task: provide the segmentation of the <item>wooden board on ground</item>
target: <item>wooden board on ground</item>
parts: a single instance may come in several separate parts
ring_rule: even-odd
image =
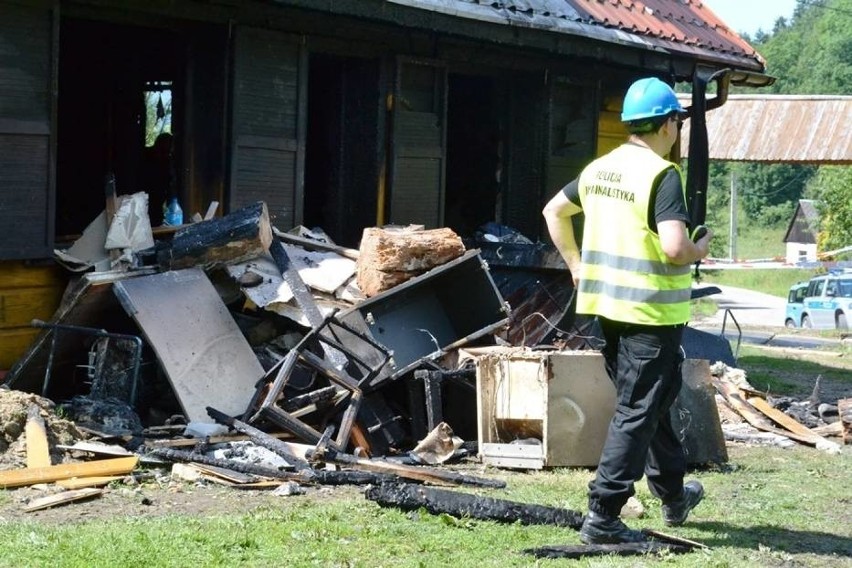
[[[68,491],[32,500],[28,505],[23,508],[23,511],[30,512],[39,510],[71,502],[94,497],[99,496],[103,493],[103,489],[89,488]]]
[[[66,489],[71,490],[92,487],[100,487],[109,484],[109,483],[123,479],[123,476],[104,476],[76,477],[67,479],[63,479],[56,481],[56,484]]]
[[[20,487],[40,483],[51,483],[63,479],[67,479],[75,477],[98,476],[128,474],[134,469],[138,462],[138,456],[101,460],[81,463],[61,464],[38,468],[30,468],[0,472],[0,488]]]
[[[50,466],[51,462],[45,424],[44,420],[40,415],[39,407],[35,405],[30,405],[25,428],[27,464],[27,468],[38,468]]]
[[[813,432],[808,428],[783,412],[773,407],[763,398],[752,396],[747,399],[748,403],[769,418],[781,426],[798,436],[801,441],[815,445],[828,442],[825,438]]]

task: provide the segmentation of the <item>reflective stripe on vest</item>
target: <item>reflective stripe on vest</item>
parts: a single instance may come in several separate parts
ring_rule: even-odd
[[[591,163],[581,174],[579,182],[580,199],[586,216],[581,259],[582,269],[577,300],[577,312],[600,315],[614,320],[651,325],[682,324],[689,319],[689,302],[691,294],[690,267],[670,263],[662,249],[659,237],[648,225],[647,221],[653,184],[658,175],[673,165],[646,148],[630,144],[625,144]],[[618,227],[618,236],[614,235],[613,227]]]
[[[692,289],[664,290],[634,288],[596,280],[589,280],[583,279],[580,283],[580,291],[589,294],[601,294],[615,298],[622,301],[655,304],[674,304],[690,300]]]
[[[620,256],[599,251],[582,251],[582,262],[586,264],[602,265],[622,270],[668,276],[688,274],[691,270],[689,265],[676,265],[656,260],[652,260]]]

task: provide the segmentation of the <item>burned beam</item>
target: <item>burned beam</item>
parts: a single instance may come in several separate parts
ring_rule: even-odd
[[[330,449],[321,455],[319,455],[312,451],[307,452],[308,459],[348,466],[354,468],[383,473],[389,473],[405,479],[413,480],[442,485],[460,485],[490,488],[504,488],[507,484],[502,480],[484,478],[433,468],[418,466],[410,466],[379,460],[363,459],[352,455],[340,453]]]
[[[228,469],[241,473],[275,479],[290,480],[305,480],[302,476],[293,472],[271,467],[248,464],[242,462],[209,457],[203,454],[165,448],[155,448],[150,453],[154,456],[173,462],[183,463],[192,462]]]
[[[292,472],[269,467],[245,464],[241,462],[211,458],[202,454],[164,448],[153,449],[151,455],[173,462],[185,463],[192,462],[229,469],[237,472],[275,479],[323,485],[374,485],[388,482],[394,480],[392,476],[382,474],[358,471],[331,471],[307,469],[296,472]]]
[[[584,516],[580,511],[479,496],[447,490],[400,483],[387,483],[379,486],[369,488],[366,492],[366,498],[386,507],[396,507],[406,510],[415,510],[423,508],[434,514],[446,513],[459,518],[470,518],[508,523],[520,522],[525,525],[552,525],[571,528],[577,530],[581,527]]]
[[[206,409],[209,416],[219,423],[230,427],[239,432],[248,436],[251,441],[268,449],[283,459],[298,470],[310,469],[310,465],[305,461],[293,454],[283,442],[240,420],[229,416],[209,406]]]
[[[215,218],[182,227],[174,235],[171,242],[165,247],[157,251],[157,260],[162,267],[172,270],[194,266],[209,268],[219,265],[238,263],[258,257],[266,253],[272,241],[273,235],[267,208],[265,202],[257,202],[220,218]]]
[[[333,386],[326,386],[304,394],[295,396],[279,404],[283,410],[291,413],[301,409],[311,404],[319,406],[331,403],[337,393],[337,389]]]
[[[632,556],[666,552],[666,553],[683,554],[691,551],[691,547],[653,541],[648,542],[592,545],[557,545],[526,549],[524,553],[533,555],[539,558],[564,559],[576,559],[609,555],[624,556]]]

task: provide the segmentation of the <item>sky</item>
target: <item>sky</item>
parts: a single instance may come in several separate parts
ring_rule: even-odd
[[[734,31],[739,33],[746,32],[753,38],[759,28],[768,33],[772,31],[775,21],[780,17],[784,17],[789,21],[795,9],[796,0],[702,0],[705,5]]]

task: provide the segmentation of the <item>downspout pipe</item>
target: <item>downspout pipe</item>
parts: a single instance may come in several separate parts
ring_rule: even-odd
[[[690,234],[706,222],[707,190],[709,178],[709,147],[706,123],[706,112],[719,107],[727,101],[730,79],[730,69],[714,70],[698,66],[693,76],[692,105],[687,108],[690,117],[689,162],[686,184],[687,202],[690,219]],[[707,84],[715,81],[717,86],[716,96],[708,101],[706,95]],[[696,261],[694,277],[699,280],[698,268],[701,261]]]

